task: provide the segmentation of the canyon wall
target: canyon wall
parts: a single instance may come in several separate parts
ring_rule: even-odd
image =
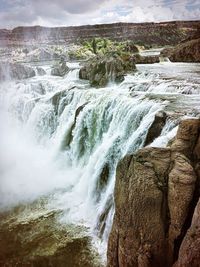
[[[165,148],[160,148],[146,147],[138,151],[136,154],[127,156],[119,163],[117,169],[115,191],[114,195],[115,199],[115,212],[113,224],[109,239],[108,248],[108,267],[190,267],[188,266],[197,267],[200,261],[200,253],[199,240],[200,238],[199,203],[197,204],[199,197],[200,161],[200,119],[188,119],[181,122],[175,139],[169,147]]]
[[[64,44],[79,41],[87,38],[100,37],[109,38],[118,40],[129,39],[133,40],[135,43],[143,45],[174,45],[186,39],[189,39],[199,31],[200,27],[200,21],[182,21],[176,22],[151,23],[120,23],[96,25],[92,25],[68,27],[57,27],[51,28],[38,26],[28,27],[18,27],[11,30],[0,30],[0,44],[3,45],[37,44]]]

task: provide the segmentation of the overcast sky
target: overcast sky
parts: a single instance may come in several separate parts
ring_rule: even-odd
[[[12,28],[17,26],[30,25],[55,26],[78,25],[118,22],[148,22],[152,21],[154,22],[174,20],[195,20],[200,19],[200,0],[0,0],[0,28]]]

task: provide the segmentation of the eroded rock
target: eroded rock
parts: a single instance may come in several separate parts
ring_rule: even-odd
[[[192,221],[192,223],[184,238],[180,248],[178,260],[173,266],[174,267],[199,267],[200,259],[200,200],[199,200],[195,209]]]
[[[114,194],[115,198],[115,212],[113,224],[109,239],[108,248],[108,267],[167,267],[171,267],[176,259],[177,253],[181,247],[180,254],[184,249],[181,244],[184,237],[187,231],[190,226],[194,209],[200,194],[197,188],[197,179],[196,164],[199,163],[199,151],[198,153],[200,130],[200,119],[188,119],[181,122],[177,135],[170,148],[155,148],[149,147],[141,149],[134,155],[126,156],[118,165],[117,169],[115,190]],[[195,249],[193,245],[195,261],[199,256],[200,248]],[[198,244],[199,231],[197,230],[195,242]],[[177,267],[190,266],[186,264]],[[178,262],[182,263],[180,258]],[[187,249],[188,245],[184,247]]]

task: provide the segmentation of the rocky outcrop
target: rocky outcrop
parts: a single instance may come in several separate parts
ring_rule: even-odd
[[[148,64],[159,63],[160,61],[159,56],[142,56],[138,54],[134,55],[131,56],[131,57],[135,64]]]
[[[0,62],[0,80],[4,81],[5,80],[10,80],[15,79],[19,80],[33,77],[36,75],[34,70],[32,67],[25,65],[17,63],[5,62]]]
[[[161,111],[160,111],[156,113],[154,120],[149,129],[144,144],[144,146],[146,146],[153,142],[153,140],[159,136],[161,136],[160,135],[165,124],[167,118],[167,114],[165,112]]]
[[[173,62],[200,62],[200,37],[199,39],[191,40],[187,42],[183,43],[180,44],[173,48],[164,49],[161,53],[161,55],[167,57]]]
[[[69,68],[66,64],[65,60],[62,57],[59,62],[53,65],[51,71],[51,75],[55,76],[59,76],[62,77],[66,75],[69,70]]]
[[[195,148],[193,150],[193,154],[194,168],[196,172],[198,180],[197,179],[196,187],[196,191],[194,196],[193,207],[194,209],[194,204],[198,201],[197,205],[196,205],[192,220],[191,226],[189,228],[181,244],[180,249],[178,254],[178,258],[177,262],[172,266],[175,267],[198,267],[200,262],[200,198],[199,200],[200,192],[200,136],[199,134],[198,140],[194,147],[194,141],[191,145]],[[194,134],[192,139],[195,139],[196,134]],[[188,148],[190,140],[186,140],[188,141]],[[191,131],[192,134],[195,131]],[[189,215],[192,216],[192,214]]]
[[[18,27],[12,30],[0,30],[0,42],[6,45],[13,44],[32,44],[36,43],[45,44],[65,44],[71,42],[77,42],[77,40],[90,39],[95,37],[108,38],[115,40],[126,40],[128,39],[140,45],[157,45],[161,46],[168,45],[175,45],[188,38],[196,32],[200,28],[199,21],[175,21],[171,22],[151,23],[119,23],[96,25],[91,25],[71,27],[60,27],[50,28],[37,26],[31,27]]]
[[[200,200],[199,200],[194,213],[191,226],[187,232],[187,233],[182,243],[180,248],[178,260],[173,266],[174,267],[199,267],[200,261]]]
[[[79,76],[81,79],[85,79],[90,81],[90,86],[101,87],[106,86],[106,84],[110,81],[119,82],[123,81],[124,77],[124,76],[127,72],[131,72],[135,70],[136,68],[134,63],[130,58],[123,58],[119,56],[115,55],[111,56],[105,56],[107,55],[103,56],[104,57],[98,56],[88,61],[85,65],[85,66],[80,69]]]
[[[46,74],[45,70],[43,68],[39,67],[37,67],[36,70],[37,70],[37,74],[40,76],[42,76]]]
[[[199,144],[198,139],[200,135],[200,120],[196,119],[189,119],[181,122],[179,128],[176,138],[170,147],[166,148],[157,148],[149,147],[141,149],[134,155],[127,156],[118,164],[116,177],[115,194],[115,212],[113,224],[109,239],[108,248],[108,267],[167,267],[172,266],[177,257],[183,239],[191,223],[192,216],[197,200],[197,187],[198,181],[197,177],[196,166],[199,162],[195,154]],[[200,249],[198,246],[198,254]]]

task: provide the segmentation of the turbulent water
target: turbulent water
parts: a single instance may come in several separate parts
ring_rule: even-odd
[[[63,210],[62,222],[86,225],[100,251],[105,257],[106,246],[114,212],[113,192],[114,188],[116,167],[119,160],[127,154],[132,153],[143,146],[148,130],[154,119],[156,113],[161,110],[168,111],[169,117],[161,134],[151,145],[156,146],[165,146],[169,140],[176,135],[178,117],[189,116],[200,116],[200,64],[178,64],[168,63],[148,65],[137,65],[138,71],[132,75],[127,75],[124,82],[118,85],[110,83],[108,87],[99,89],[91,88],[87,82],[78,79],[79,63],[69,63],[70,71],[64,78],[50,76],[50,65],[42,65],[48,74],[21,81],[8,81],[1,84],[0,93],[0,117],[1,127],[0,138],[1,150],[0,161],[1,185],[0,189],[1,199],[1,209],[6,209],[21,203],[30,202],[44,195],[49,196],[49,208]]]

